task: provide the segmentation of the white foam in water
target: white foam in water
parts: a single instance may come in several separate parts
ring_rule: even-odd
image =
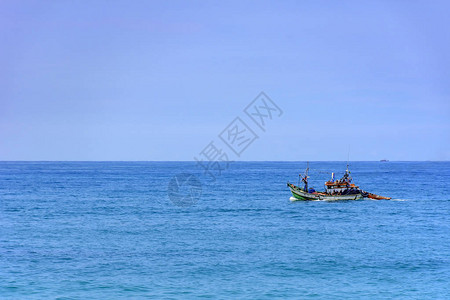
[[[314,200],[301,200],[296,198],[292,196],[288,199],[292,202],[295,201],[309,201],[307,202],[314,201],[328,201],[326,200],[318,200],[320,199]]]
[[[292,202],[295,201],[302,201],[292,196],[288,199]],[[408,201],[405,199],[390,199],[390,201]],[[381,200],[377,199],[364,198],[364,200],[380,201]],[[311,201],[328,201],[326,200],[308,200]]]

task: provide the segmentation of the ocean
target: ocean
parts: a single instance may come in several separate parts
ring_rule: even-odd
[[[306,167],[306,162],[235,162],[213,176],[208,175],[194,162],[0,162],[0,299],[151,299],[273,299],[450,299],[450,162],[350,162],[350,171],[356,184],[364,190],[393,198],[385,200],[291,202],[287,181],[297,184],[298,176]],[[310,185],[320,191],[333,171],[340,177],[346,168],[346,162],[310,162]]]

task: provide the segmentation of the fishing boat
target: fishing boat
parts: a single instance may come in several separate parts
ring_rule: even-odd
[[[347,164],[347,168],[342,178],[340,179],[335,179],[335,175],[333,172],[329,181],[325,182],[325,192],[319,192],[308,186],[308,180],[309,164],[307,167],[304,175],[299,174],[299,182],[298,186],[288,182],[287,184],[295,200],[304,200],[308,201],[320,200],[329,201],[352,200],[356,200],[364,198],[368,198],[378,200],[389,200],[392,198],[381,196],[361,190],[359,187],[354,184]],[[304,186],[300,188],[300,178],[304,185]]]

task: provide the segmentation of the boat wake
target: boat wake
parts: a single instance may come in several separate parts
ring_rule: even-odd
[[[303,201],[291,196],[289,199],[291,202],[305,202],[314,201],[318,201],[331,202],[328,200],[322,200],[316,199],[318,200],[313,200]],[[388,201],[409,201],[406,199],[391,199]],[[365,198],[367,199],[363,199],[365,200],[380,201],[376,199]],[[341,200],[344,201],[346,200]]]
[[[328,201],[329,203],[329,200],[325,200],[321,199],[323,200],[318,199],[310,200],[301,200],[291,196],[289,199],[291,202],[311,202],[322,201],[326,202]]]

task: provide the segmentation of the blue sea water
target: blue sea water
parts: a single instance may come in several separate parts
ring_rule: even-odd
[[[389,201],[368,200],[336,202],[291,202],[286,181],[297,182],[297,176],[307,165],[302,162],[234,162],[212,182],[207,182],[195,162],[0,162],[0,299],[88,299],[153,298],[174,299],[207,298],[232,299],[450,299],[450,162],[352,162],[350,168],[355,182],[365,190],[394,198]],[[201,182],[201,197],[194,206],[177,206],[168,198],[168,187],[172,177],[181,172],[196,174]],[[311,162],[311,185],[320,190],[332,171],[342,175],[346,162]]]

